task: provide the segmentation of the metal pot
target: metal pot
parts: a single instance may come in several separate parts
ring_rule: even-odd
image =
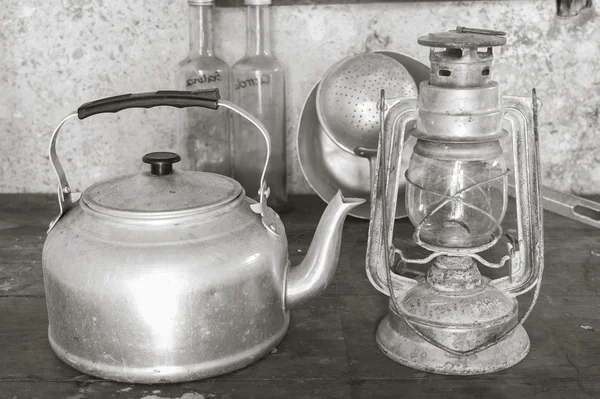
[[[92,185],[75,202],[55,151],[56,134],[66,120],[76,115],[81,119],[103,112],[116,112],[127,108],[166,105],[178,107],[198,106],[215,109],[222,105],[250,120],[263,134],[269,147],[269,136],[259,121],[233,104],[218,99],[218,90],[194,92],[158,92],[112,97],[85,104],[62,121],[51,138],[50,157],[59,180],[59,201],[61,213],[51,225],[43,250],[43,267],[49,322],[49,342],[60,360],[85,373],[116,381],[147,383],[178,382],[212,377],[244,367],[270,352],[283,338],[289,323],[289,309],[322,292],[333,277],[338,258],[343,221],[350,210],[364,201],[359,199],[344,199],[339,192],[325,210],[305,259],[299,266],[290,268],[284,227],[277,214],[265,205],[268,189],[262,180],[259,203],[247,197],[239,183],[227,177],[209,173],[173,170],[173,165],[180,157],[171,153],[151,153],[142,158],[151,168],[142,173],[114,178]]]

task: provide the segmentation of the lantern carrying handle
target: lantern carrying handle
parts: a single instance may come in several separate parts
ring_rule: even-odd
[[[77,111],[69,114],[60,122],[53,132],[50,140],[49,153],[51,164],[58,180],[58,192],[59,214],[49,225],[48,233],[63,215],[70,209],[78,198],[72,193],[63,168],[59,160],[56,150],[56,143],[59,131],[66,121],[76,116],[81,120],[100,113],[113,113],[132,108],[150,108],[158,106],[168,106],[180,108],[199,107],[216,110],[221,106],[234,112],[246,119],[260,131],[266,143],[267,151],[266,158],[260,180],[259,203],[251,205],[252,210],[264,219],[266,215],[267,205],[266,201],[269,195],[269,189],[266,184],[266,176],[271,150],[271,142],[268,132],[262,123],[255,117],[240,107],[228,101],[221,100],[218,88],[209,90],[187,91],[162,91],[120,95],[105,98],[86,103],[80,106]]]

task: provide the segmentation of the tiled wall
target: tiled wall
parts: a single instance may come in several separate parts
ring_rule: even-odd
[[[310,189],[300,170],[295,149],[295,130],[304,99],[323,73],[338,59],[367,50],[387,49],[406,53],[426,63],[429,50],[416,44],[417,37],[426,33],[451,29],[458,25],[509,31],[508,44],[496,53],[495,77],[504,87],[504,94],[527,95],[534,85],[544,104],[540,114],[544,183],[560,190],[578,193],[600,193],[600,135],[598,131],[600,90],[600,18],[592,8],[571,19],[557,19],[555,0],[514,1],[501,2],[426,2],[274,7],[272,13],[273,52],[287,66],[288,134],[288,173],[291,193],[309,193]],[[176,63],[185,56],[188,44],[187,7],[185,0],[65,0],[59,1],[3,0],[0,14],[0,192],[54,192],[56,184],[47,156],[48,141],[53,128],[63,116],[84,102],[115,94],[173,88],[173,75]],[[66,126],[59,140],[59,152],[73,188],[79,191],[98,179],[117,174],[131,173],[143,167],[139,159],[145,152],[169,148],[174,144],[177,119],[173,108],[161,108],[100,116]],[[231,64],[243,55],[245,45],[243,9],[217,9],[215,32],[218,53]]]

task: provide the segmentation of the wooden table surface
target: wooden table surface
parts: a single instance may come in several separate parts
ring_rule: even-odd
[[[273,354],[242,370],[214,379],[181,384],[149,386],[115,383],[84,375],[65,365],[54,356],[47,339],[47,316],[41,266],[41,253],[48,224],[58,211],[53,195],[0,195],[0,398],[137,398],[152,399],[173,398],[192,399],[227,398],[512,398],[600,398],[600,230],[545,212],[546,271],[539,302],[525,325],[531,339],[531,352],[522,362],[510,369],[489,375],[464,377],[435,375],[414,370],[393,362],[379,352],[374,341],[376,325],[386,313],[387,299],[369,284],[364,269],[368,222],[351,218],[346,221],[339,265],[335,279],[324,295],[293,311],[289,333]],[[282,216],[288,237],[291,262],[296,265],[306,253],[316,225],[325,205],[314,196],[295,196],[290,199],[296,210]],[[396,244],[407,246],[412,227],[405,218],[396,222]],[[510,204],[504,229],[516,227],[514,203]],[[497,245],[488,258],[498,260],[505,246]],[[528,303],[529,298],[522,298],[521,312]]]

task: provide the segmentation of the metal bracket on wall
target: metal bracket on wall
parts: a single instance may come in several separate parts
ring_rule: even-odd
[[[315,5],[345,4],[354,4],[377,3],[387,3],[391,2],[406,3],[424,2],[443,1],[456,1],[454,0],[390,0],[386,1],[378,0],[272,0],[272,6],[292,6]],[[217,7],[244,7],[244,0],[216,0],[215,3]],[[502,1],[500,0],[474,0],[477,1]]]
[[[572,17],[577,15],[582,10],[586,8],[592,8],[592,0],[557,0],[557,12],[558,16],[563,17]]]
[[[413,3],[418,2],[425,3],[435,1],[453,1],[451,0],[390,0],[386,1],[378,0],[272,0],[272,6],[292,6],[315,5],[346,4],[355,4],[378,3],[384,2]],[[592,7],[592,0],[557,0],[557,15],[560,17],[571,17],[576,15],[583,9]],[[244,0],[216,0],[215,3],[217,7],[244,7]],[[489,1],[501,1],[499,0],[486,0]]]

